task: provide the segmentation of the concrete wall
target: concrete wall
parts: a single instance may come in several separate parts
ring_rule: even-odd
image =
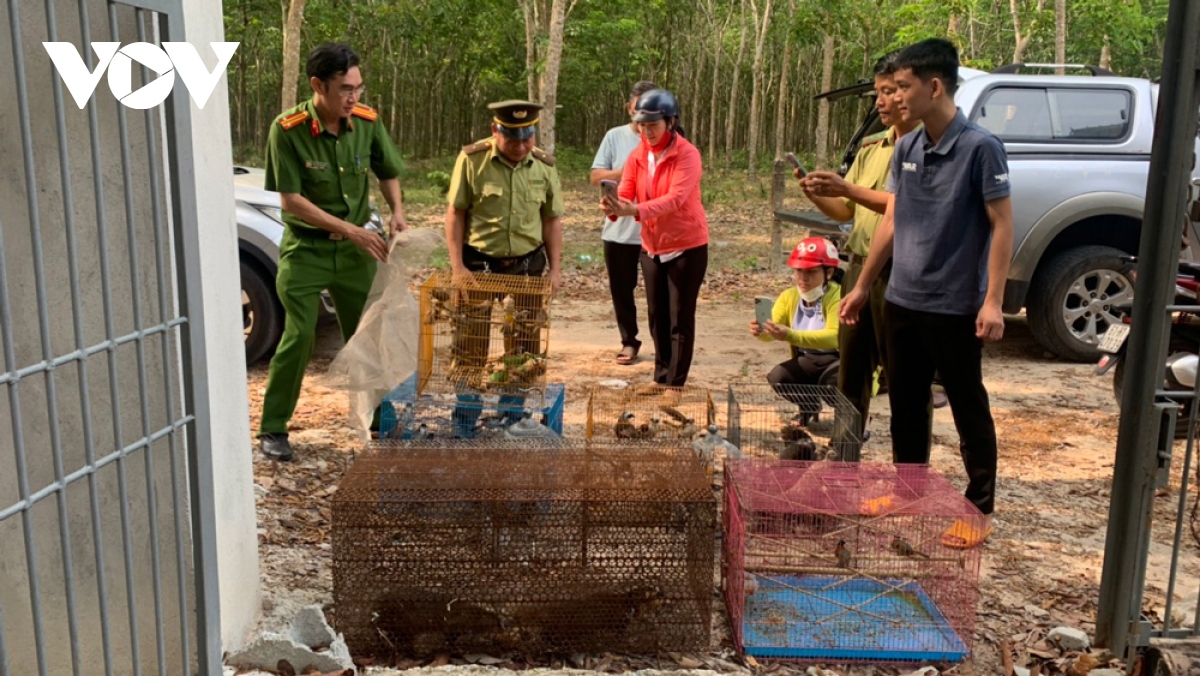
[[[161,116],[118,107],[103,80],[97,90],[97,154],[93,154],[88,111],[77,109],[64,89],[66,144],[58,142],[53,92],[59,81],[40,42],[49,39],[43,3],[19,2],[21,39],[25,58],[30,134],[22,135],[13,73],[0,78],[0,146],[8,151],[0,165],[0,230],[9,316],[0,340],[15,356],[2,367],[7,372],[134,332],[138,326],[151,326],[175,314],[171,269],[159,270],[156,252],[170,265],[165,203],[156,209],[150,194],[150,175],[162,169]],[[67,620],[68,588],[74,595],[79,666],[83,673],[103,673],[105,632],[115,673],[130,673],[134,652],[146,673],[157,673],[161,661],[171,673],[179,673],[182,622],[194,623],[184,439],[167,437],[106,466],[21,515],[0,521],[0,607],[8,666],[16,673],[33,673],[38,660],[32,596],[39,598],[45,666],[52,675],[72,673],[72,642]],[[241,645],[259,610],[258,571],[231,179],[227,95],[222,85],[202,111],[194,109],[195,166],[204,249],[201,253],[208,355],[206,378],[212,401],[210,425],[214,456],[223,636],[228,650]],[[67,474],[168,425],[182,411],[178,340],[152,336],[89,357],[81,367],[73,363],[0,389],[0,511],[20,501],[22,473],[29,492],[54,483],[57,465]],[[205,45],[200,51],[211,65],[206,42],[222,39],[221,8],[218,2],[187,2],[188,41]],[[78,1],[54,0],[58,40],[82,44]],[[105,1],[87,0],[91,41],[111,40]],[[122,43],[137,41],[135,14],[122,8],[117,19]],[[0,7],[0,54],[13,54],[7,3]],[[33,150],[33,174],[26,169],[21,147],[28,140]],[[40,258],[46,292],[39,303],[36,269]],[[72,292],[71,258],[77,271],[78,294]],[[35,212],[41,229],[38,238],[31,233]],[[124,110],[126,137],[122,139],[119,112]],[[34,204],[29,205],[27,186],[33,186]],[[71,195],[64,191],[64,165]],[[155,594],[155,568],[162,583]]]

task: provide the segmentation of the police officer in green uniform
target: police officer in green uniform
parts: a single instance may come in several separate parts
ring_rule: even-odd
[[[406,229],[399,179],[402,163],[396,148],[374,110],[358,103],[364,91],[358,55],[345,44],[322,44],[309,54],[306,69],[314,93],[312,99],[281,114],[271,125],[267,148],[265,189],[280,192],[285,232],[281,244],[276,287],[286,314],[284,332],[270,366],[259,432],[261,451],[270,458],[286,461],[294,456],[288,440],[288,423],[294,411],[314,342],[321,290],[329,289],[344,340],[355,334],[378,263],[387,261],[388,249],[382,234],[365,228],[370,216],[368,170],[373,171],[392,213],[389,229],[394,234]]]
[[[446,237],[455,283],[467,289],[473,284],[473,272],[537,276],[548,275],[555,292],[561,286],[562,215],[564,207],[554,158],[533,145],[542,106],[533,102],[509,100],[488,105],[493,112],[492,137],[464,147],[457,159],[451,179],[446,217]],[[453,414],[456,425],[461,432],[468,432],[478,412],[472,414],[473,407],[461,407]],[[501,408],[512,414],[522,400],[518,397],[502,397]],[[461,352],[486,352],[486,345],[459,345]],[[532,346],[531,352],[540,352],[540,346]],[[460,335],[471,334],[460,327]]]

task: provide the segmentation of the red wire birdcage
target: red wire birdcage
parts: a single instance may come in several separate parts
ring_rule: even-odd
[[[943,543],[944,534],[960,521],[971,523],[981,517],[977,509],[932,469],[922,466],[744,459],[725,464],[723,585],[736,645],[754,657],[845,662],[960,661],[971,653],[979,591],[980,549],[952,549]]]

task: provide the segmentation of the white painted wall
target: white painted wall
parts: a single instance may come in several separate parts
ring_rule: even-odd
[[[201,236],[204,247],[200,259],[204,284],[205,332],[211,417],[215,496],[217,512],[222,634],[225,651],[240,650],[257,620],[261,604],[257,534],[241,309],[241,297],[232,178],[232,154],[227,78],[223,79],[202,111],[193,107],[193,138]],[[224,40],[222,5],[218,0],[188,0],[185,4],[186,41],[197,46],[209,69],[216,63],[207,43]]]

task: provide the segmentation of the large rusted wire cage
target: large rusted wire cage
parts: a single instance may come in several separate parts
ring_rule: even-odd
[[[835,386],[773,385],[763,382],[730,383],[728,390],[728,439],[747,456],[809,461],[818,460],[858,461],[861,455],[860,416],[852,404]]]
[[[944,542],[949,530],[980,517],[979,511],[937,473],[925,466],[744,459],[727,463],[724,488],[723,588],[736,645],[755,657],[852,662],[959,661],[969,655],[973,643],[980,565],[979,549],[953,549]]]
[[[596,386],[589,394],[585,437],[590,440],[618,440],[648,447],[658,445],[678,447],[688,446],[710,425],[716,423],[715,408],[709,389],[688,386],[648,392],[642,392],[635,388],[616,389]]]
[[[421,323],[417,374],[418,392],[488,393],[519,397],[534,392],[545,393],[552,289],[550,278],[482,273],[475,273],[471,285],[454,285],[450,271],[438,271],[424,282],[420,292]]]
[[[383,660],[440,653],[534,654],[614,651],[639,653],[707,649],[710,631],[717,502],[699,463],[690,455],[642,449],[638,452],[583,442],[524,440],[510,443],[470,441],[379,443],[353,463],[334,498],[332,512],[334,619],[353,653]]]

